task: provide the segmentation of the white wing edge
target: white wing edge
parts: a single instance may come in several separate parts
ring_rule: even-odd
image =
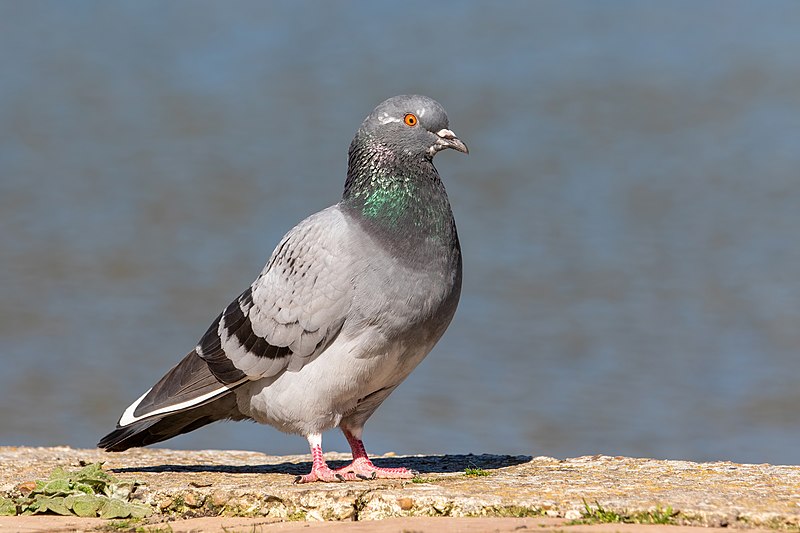
[[[152,411],[138,417],[133,415],[137,407],[152,389],[149,389],[126,409],[123,413],[118,422],[118,427],[124,427],[144,419],[169,413],[181,411],[194,406],[198,406],[224,393],[249,380],[249,378],[245,377],[238,381],[230,384],[224,385],[217,389],[187,401]]]

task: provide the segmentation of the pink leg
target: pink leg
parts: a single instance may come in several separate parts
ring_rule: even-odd
[[[316,481],[331,482],[339,482],[359,479],[355,474],[341,473],[330,469],[325,461],[322,450],[321,443],[321,435],[317,434],[312,434],[307,437],[311,449],[312,457],[312,469],[310,473],[305,475],[296,477],[295,483],[308,483]]]
[[[361,431],[359,430],[352,432],[344,428],[341,428],[351,448],[354,461],[346,466],[332,471],[336,474],[340,474],[344,476],[354,476],[359,479],[410,479],[419,473],[405,468],[380,468],[375,466],[370,460],[360,437]]]

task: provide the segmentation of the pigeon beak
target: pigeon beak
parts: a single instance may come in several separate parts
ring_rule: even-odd
[[[451,148],[460,152],[467,154],[469,153],[467,146],[456,136],[454,132],[446,128],[444,128],[435,133],[439,138],[433,148],[435,152],[448,148]]]

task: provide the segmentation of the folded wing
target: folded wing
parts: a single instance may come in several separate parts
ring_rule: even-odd
[[[310,217],[294,228],[283,238],[264,269],[254,283],[220,313],[194,349],[123,413],[116,430],[102,439],[99,447],[116,450],[158,442],[217,420],[244,418],[236,406],[232,391],[246,381],[273,376],[285,371],[297,371],[314,358],[320,356],[341,331],[352,299],[352,265],[347,253],[347,223],[335,205]]]

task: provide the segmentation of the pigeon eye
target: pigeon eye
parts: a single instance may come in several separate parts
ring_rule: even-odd
[[[404,116],[404,123],[408,126],[412,127],[416,125],[418,121],[417,117],[412,113],[409,113]]]

